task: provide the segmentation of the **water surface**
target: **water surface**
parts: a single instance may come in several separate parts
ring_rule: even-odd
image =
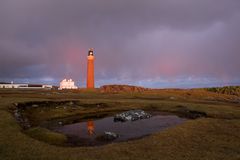
[[[117,133],[119,137],[111,142],[119,142],[134,139],[140,138],[163,130],[167,128],[175,126],[182,123],[187,120],[174,115],[157,115],[147,119],[143,119],[135,121],[119,122],[114,122],[113,117],[108,117],[96,120],[91,120],[83,122],[76,123],[74,124],[70,124],[55,128],[54,131],[62,133],[68,136],[71,143],[78,145],[99,145],[103,144],[110,143],[109,141],[107,142],[99,141],[98,137],[104,134],[105,131]]]

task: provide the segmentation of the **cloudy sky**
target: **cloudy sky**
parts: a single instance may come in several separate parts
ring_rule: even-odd
[[[191,87],[234,85],[240,85],[240,0],[235,0],[0,0],[0,81],[28,82],[35,83],[58,84],[62,78],[73,78],[79,86],[85,87],[86,81],[86,74],[87,52],[89,48],[95,48],[95,67],[96,85],[100,86],[104,84],[128,84],[159,88],[178,87],[182,88]]]

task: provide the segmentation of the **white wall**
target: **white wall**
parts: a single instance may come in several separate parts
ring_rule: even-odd
[[[67,80],[68,79],[65,79],[61,81],[60,84],[60,88],[58,89],[76,89],[79,87],[75,86],[75,82],[71,79]]]
[[[42,87],[28,87],[28,84],[0,84],[0,88],[14,88],[29,89],[42,89],[40,88],[47,89],[51,89],[52,87],[52,85],[42,85]]]

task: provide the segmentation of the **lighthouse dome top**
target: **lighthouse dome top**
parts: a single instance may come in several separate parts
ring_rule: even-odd
[[[90,48],[88,52],[88,56],[93,56],[93,48]]]

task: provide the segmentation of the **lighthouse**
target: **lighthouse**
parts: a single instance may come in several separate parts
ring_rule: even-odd
[[[93,48],[91,48],[90,50],[89,48],[87,59],[88,60],[87,65],[87,88],[92,88],[96,87],[94,85],[94,59]]]

